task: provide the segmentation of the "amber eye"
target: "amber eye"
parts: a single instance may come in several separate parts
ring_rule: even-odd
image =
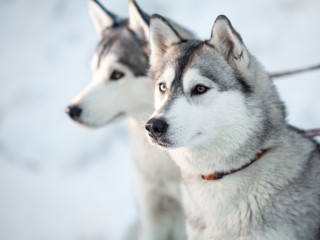
[[[205,93],[208,89],[208,88],[202,85],[196,85],[192,91],[192,95],[199,95]]]
[[[121,79],[124,75],[125,74],[119,71],[114,70],[111,75],[110,78],[110,80],[114,81],[117,80]]]
[[[166,87],[165,83],[161,83],[160,82],[159,87],[160,92],[165,92],[166,91]]]

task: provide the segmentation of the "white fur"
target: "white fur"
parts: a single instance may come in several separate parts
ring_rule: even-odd
[[[166,84],[166,88],[169,89],[170,89],[170,87],[175,75],[175,73],[174,69],[170,67],[171,68],[166,68],[163,73],[156,82],[156,86],[154,96],[155,94],[155,99],[154,103],[155,109],[159,109],[161,106],[161,105],[165,104],[167,98],[162,96],[164,96],[164,94],[163,93],[159,91],[159,85],[162,83]]]
[[[159,59],[163,54],[168,47],[172,44],[180,41],[180,39],[174,32],[170,31],[172,29],[166,24],[164,24],[162,20],[155,18],[154,17],[151,21],[152,23],[152,27],[150,27],[150,49],[151,47],[150,64],[153,65],[157,65]]]
[[[173,239],[181,240],[185,238],[185,234],[184,223],[180,220],[183,218],[182,211],[180,190],[179,186],[180,180],[180,175],[177,168],[169,158],[166,152],[160,150],[155,146],[151,146],[145,137],[143,124],[137,121],[133,118],[128,118],[127,121],[131,134],[131,146],[133,154],[135,168],[134,175],[134,182],[135,194],[139,209],[141,227],[138,238],[140,240],[156,240]],[[178,205],[170,206],[170,202],[166,202],[175,200]]]
[[[197,54],[183,69],[182,84],[173,89],[168,88],[165,93],[156,93],[156,109],[151,117],[161,118],[167,125],[166,131],[151,137],[151,143],[165,142],[168,151],[181,170],[183,180],[182,185],[183,200],[187,218],[187,231],[189,240],[294,240],[302,239],[311,240],[319,240],[320,212],[320,161],[319,145],[303,137],[296,131],[286,125],[284,110],[278,95],[266,73],[255,59],[247,51],[240,38],[235,32],[226,17],[220,16],[216,21],[212,31],[212,38],[210,42],[214,47],[206,46]],[[176,62],[162,60],[176,57],[177,53],[164,49],[162,54],[155,55],[157,65],[151,65],[153,75],[158,77],[160,69],[174,67]],[[211,174],[218,171],[228,171],[239,168],[252,160],[257,152],[263,149],[268,149],[259,159],[243,169],[217,180],[210,181],[202,179],[201,175]],[[163,20],[162,24],[158,23],[151,44],[165,46],[158,40],[174,35],[174,31]],[[210,80],[200,74],[193,66],[200,66],[206,59],[212,63],[204,66],[216,70],[211,73],[214,77]],[[198,95],[191,95],[192,89],[198,84],[209,87],[205,93]],[[222,90],[217,87],[217,77],[224,78],[220,82],[221,88],[226,84],[234,84]],[[166,83],[172,81],[170,76],[163,74],[161,81]],[[178,51],[184,51],[177,46]],[[157,45],[153,47],[157,52]],[[156,92],[160,90],[156,87]]]
[[[100,127],[125,118],[131,133],[131,144],[134,162],[134,182],[135,194],[139,211],[139,231],[132,230],[129,234],[138,234],[138,236],[127,236],[127,239],[152,240],[180,240],[185,239],[185,228],[179,184],[180,184],[180,174],[177,167],[171,160],[166,152],[161,151],[156,147],[149,144],[145,136],[144,127],[144,123],[152,111],[153,94],[152,87],[152,81],[148,76],[138,77],[134,76],[133,72],[127,67],[119,62],[119,57],[112,50],[100,60],[100,66],[98,67],[98,56],[94,55],[91,65],[93,76],[92,82],[73,100],[71,104],[79,107],[82,111],[78,121],[83,125],[93,127]],[[138,34],[143,30],[145,36],[149,36],[149,31],[145,24],[136,7],[136,3],[129,1],[129,27]],[[89,1],[91,15],[100,36],[103,30],[112,25],[103,10],[94,1]],[[115,69],[125,74],[121,79],[114,81],[110,81],[110,76]],[[188,35],[186,30],[179,28],[181,32],[185,32],[184,35]],[[137,58],[137,64],[139,64],[139,58]],[[120,116],[119,113],[125,113]]]
[[[82,113],[80,119],[81,123],[93,127],[99,127],[126,118],[131,134],[132,151],[135,162],[134,183],[136,197],[140,212],[140,228],[138,240],[160,240],[167,239],[169,235],[174,237],[174,239],[183,239],[184,233],[184,225],[182,221],[182,211],[177,205],[177,209],[170,211],[166,210],[166,203],[160,201],[169,201],[160,196],[169,197],[179,203],[181,202],[179,185],[180,179],[180,175],[177,168],[172,162],[167,154],[158,150],[158,148],[150,145],[145,137],[144,130],[144,123],[152,110],[152,81],[147,77],[134,77],[131,71],[124,66],[117,62],[116,56],[109,55],[103,61],[101,66],[94,74],[93,80],[84,91],[79,94],[72,103],[82,108]],[[118,69],[125,73],[124,78],[114,82],[108,80],[109,76],[114,69]],[[163,212],[159,214],[159,204],[164,206]],[[116,118],[113,117],[121,111],[126,113]],[[130,235],[130,239],[135,238]]]
[[[294,156],[292,149],[301,149],[298,143],[293,140],[296,136],[288,137],[292,133],[282,132],[288,136],[273,144],[276,148],[267,153],[253,165],[237,173],[229,175],[221,180],[213,181],[206,181],[201,179],[201,174],[208,174],[218,171],[223,171],[238,168],[251,160],[240,156],[236,158],[232,155],[250,135],[252,128],[257,128],[260,118],[259,114],[253,115],[248,112],[244,102],[244,96],[237,92],[217,92],[212,89],[202,96],[199,105],[184,96],[178,97],[168,111],[160,116],[165,118],[171,129],[169,128],[168,136],[173,144],[168,150],[173,159],[181,169],[183,177],[182,191],[187,220],[187,227],[188,239],[193,240],[203,239],[254,240],[291,240],[296,239],[294,233],[294,226],[285,220],[273,216],[279,215],[285,219],[285,214],[282,212],[286,205],[293,206],[298,202],[304,202],[306,197],[301,194],[290,199],[285,199],[286,202],[273,202],[274,196],[279,189],[287,188],[288,184],[303,170],[307,158],[302,161],[301,156]],[[200,79],[197,83],[208,84],[207,80],[197,75],[194,69],[190,74],[186,73],[185,78],[184,90],[187,94],[194,84],[194,79]],[[275,218],[273,226],[263,225],[264,217],[269,215]],[[306,154],[310,154],[315,146],[309,142],[305,142],[303,148]],[[289,214],[299,214],[307,210],[292,207]],[[263,213],[267,207],[272,213],[267,214]],[[160,117],[156,110],[155,115]],[[309,200],[311,206],[313,201]],[[282,152],[280,157],[278,152]]]
[[[145,39],[149,39],[149,27],[147,23],[145,22],[143,18],[138,11],[136,3],[132,0],[130,0],[129,3],[128,7],[129,13],[129,27],[137,33],[143,34],[143,36]]]
[[[218,239],[269,240],[296,239],[294,235],[294,231],[295,226],[278,218],[285,218],[284,213],[285,205],[291,205],[299,202],[303,202],[306,197],[301,194],[290,199],[285,199],[285,202],[274,202],[273,196],[281,189],[289,184],[303,169],[304,165],[299,157],[293,157],[288,154],[286,160],[279,162],[278,150],[285,151],[291,148],[296,143],[290,142],[287,143],[281,142],[278,149],[271,151],[253,165],[239,172],[226,177],[221,180],[213,181],[208,181],[202,180],[199,174],[188,174],[188,166],[181,165],[184,182],[182,186],[183,196],[186,213],[189,220],[187,224],[188,239]],[[188,161],[189,158],[197,159],[197,164],[200,157],[204,161],[212,161],[219,160],[215,153],[209,151],[197,152],[197,150],[192,151],[193,156],[186,156],[186,149],[171,150],[172,157],[181,161]],[[270,226],[264,224],[265,210],[270,209],[269,211],[274,215],[274,225]],[[203,224],[207,229],[203,231],[194,228],[192,221],[199,220],[199,225]],[[305,211],[303,208],[299,209],[292,207],[292,209],[286,209],[294,215]],[[305,144],[305,150],[310,153],[312,150],[312,144]]]
[[[185,147],[176,151],[182,151],[184,155],[188,154],[188,148],[194,149],[200,147],[204,152],[209,149],[222,160],[219,162],[215,162],[216,171],[229,170],[232,164],[225,161],[229,156],[230,148],[230,144],[236,151],[241,146],[236,143],[242,142],[250,134],[251,130],[248,126],[254,127],[259,119],[259,116],[254,116],[248,112],[244,104],[243,96],[240,92],[236,91],[218,92],[214,82],[204,77],[199,75],[197,69],[189,69],[185,74],[183,79],[184,87],[184,91],[187,96],[182,95],[175,99],[170,108],[165,114],[156,110],[151,117],[164,117],[169,125],[167,136],[171,143],[170,147],[175,148]],[[183,164],[188,165],[187,171],[199,174],[208,173],[208,162],[202,163],[201,159],[192,155],[185,157],[188,161],[180,161],[178,157],[175,162],[179,165]],[[195,97],[190,96],[191,89],[199,83],[211,88],[205,94]],[[160,103],[165,104],[168,93],[166,93]],[[162,109],[162,104],[156,104],[156,109]],[[238,167],[246,163],[239,160]],[[161,79],[164,79],[167,74],[163,74]],[[190,163],[189,161],[193,161],[197,159],[196,165],[194,162]],[[168,81],[164,81],[170,83],[171,75]],[[157,87],[155,92],[160,92]],[[163,93],[156,93],[157,96]],[[208,138],[212,140],[209,143]],[[230,141],[234,141],[232,145]],[[227,116],[234,116],[231,118]]]
[[[100,64],[100,68],[95,70],[93,73],[93,78],[91,83],[72,101],[72,105],[76,105],[83,109],[79,121],[85,125],[93,127],[99,127],[116,120],[120,120],[128,116],[133,116],[140,120],[144,116],[145,117],[151,108],[148,100],[152,98],[152,94],[149,89],[152,87],[152,83],[148,77],[135,77],[131,71],[125,66],[117,61],[117,56],[113,55],[109,55],[105,58],[103,58]],[[110,76],[114,70],[122,71],[125,75],[122,79],[115,81],[110,81]],[[119,114],[119,113],[125,113],[115,119],[113,118]],[[92,66],[96,66],[95,60],[93,60]]]
[[[131,134],[132,152],[135,163],[134,182],[135,194],[139,208],[140,222],[139,240],[159,240],[168,239],[169,235],[174,237],[174,239],[183,239],[184,233],[184,225],[182,219],[182,206],[178,205],[176,209],[170,210],[170,203],[164,202],[173,200],[181,204],[179,184],[180,180],[180,175],[177,168],[172,162],[167,154],[158,150],[158,148],[150,145],[145,137],[144,130],[144,123],[152,110],[152,81],[147,77],[135,77],[131,71],[123,65],[117,62],[117,57],[109,54],[101,63],[101,67],[94,72],[93,80],[86,89],[79,94],[74,100],[72,104],[79,106],[82,110],[80,120],[83,125],[94,127],[100,127],[122,119],[126,118]],[[122,79],[113,82],[108,79],[114,69],[120,70],[126,74]],[[126,113],[118,117],[114,118],[120,112]],[[158,205],[163,205],[163,210],[159,212],[158,208],[162,208]],[[130,240],[136,237],[130,236]]]
[[[105,29],[105,28],[110,27],[112,26],[114,22],[112,18],[107,14],[104,11],[96,2],[92,0],[88,0],[88,2],[89,12],[94,24],[94,26],[100,37],[101,39],[102,35],[102,34]]]
[[[232,54],[228,60],[233,66],[241,72],[245,72],[249,63],[249,56],[246,48],[241,41],[232,31],[232,27],[225,18],[218,18],[215,22],[212,29],[210,43],[215,46],[217,50],[221,52],[221,54],[226,56],[229,49],[228,43],[232,43],[233,47],[232,50]]]

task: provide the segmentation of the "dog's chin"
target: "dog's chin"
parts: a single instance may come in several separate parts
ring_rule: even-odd
[[[110,124],[118,122],[122,120],[126,117],[126,113],[124,112],[120,112],[116,114],[113,117],[109,118],[105,121],[101,122],[94,122],[86,121],[80,118],[75,122],[81,125],[81,126],[94,129],[95,128],[100,128]]]
[[[149,141],[151,144],[156,146],[160,148],[170,148],[174,146],[169,142],[164,139],[156,138],[153,137],[149,135],[148,137]]]

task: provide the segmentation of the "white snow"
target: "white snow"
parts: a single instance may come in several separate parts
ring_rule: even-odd
[[[2,0],[0,4],[0,61],[1,65],[0,76],[0,240],[87,240],[120,239],[137,216],[132,188],[132,166],[127,129],[123,123],[116,124],[97,130],[87,130],[73,123],[63,111],[69,102],[90,80],[89,61],[97,43],[97,37],[88,14],[86,1],[64,0],[39,1],[35,0]],[[224,14],[228,16],[243,38],[249,49],[264,65],[267,70],[272,71],[285,70],[320,63],[319,51],[320,33],[320,2],[316,0],[213,1],[209,0],[171,1],[167,0],[155,1],[139,0],[138,2],[147,13],[156,12],[165,15],[191,29],[202,39],[210,37],[211,27],[217,15]],[[302,128],[311,128],[320,127],[320,71],[306,73],[275,80],[280,93],[287,106],[289,123]],[[127,15],[127,0],[103,1],[103,3],[111,10],[123,16]]]

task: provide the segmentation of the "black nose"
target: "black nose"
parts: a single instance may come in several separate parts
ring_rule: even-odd
[[[79,118],[82,111],[81,108],[77,107],[79,106],[73,105],[75,106],[68,106],[65,111],[73,120],[77,121]]]
[[[148,132],[150,136],[155,138],[159,137],[167,131],[168,125],[163,119],[158,119],[152,118],[146,123],[145,127]]]

